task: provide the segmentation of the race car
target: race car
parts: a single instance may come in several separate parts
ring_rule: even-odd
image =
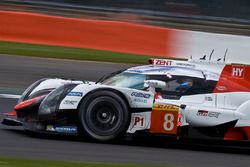
[[[224,62],[216,62],[201,60],[182,60],[160,59],[149,59],[149,64],[118,71],[102,78],[98,82],[72,80],[53,78],[42,79],[34,83],[25,90],[19,100],[13,112],[5,113],[5,117],[2,123],[6,125],[23,126],[25,130],[48,133],[59,133],[71,135],[82,135],[87,138],[103,142],[111,141],[123,137],[127,134],[134,135],[138,133],[142,134],[159,135],[168,137],[181,138],[214,138],[224,140],[250,140],[250,66],[237,64],[227,64]]]

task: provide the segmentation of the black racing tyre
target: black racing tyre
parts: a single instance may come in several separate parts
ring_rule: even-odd
[[[125,134],[129,124],[130,120],[130,114],[128,110],[128,107],[126,103],[123,98],[116,93],[111,91],[101,90],[90,94],[84,99],[80,105],[79,112],[79,116],[80,130],[91,139],[104,142],[110,141],[121,137]]]

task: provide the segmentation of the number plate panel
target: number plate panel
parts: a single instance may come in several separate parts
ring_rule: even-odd
[[[178,118],[179,111],[179,107],[174,105],[159,104],[155,104],[153,107],[152,113],[151,116],[151,121],[150,132],[155,133],[173,134],[177,134]]]

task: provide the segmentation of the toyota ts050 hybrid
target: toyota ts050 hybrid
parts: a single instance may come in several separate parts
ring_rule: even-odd
[[[220,62],[211,62],[200,60],[190,60],[186,61],[162,59],[149,59],[149,65],[135,67],[113,73],[103,78],[96,82],[59,79],[42,79],[34,83],[25,90],[14,109],[14,111],[5,114],[6,116],[2,123],[6,125],[22,125],[24,129],[37,132],[58,133],[76,135],[82,135],[88,138],[98,141],[109,141],[122,137],[126,134],[149,134],[180,138],[213,138],[225,140],[250,140],[250,66],[235,64],[228,64]]]

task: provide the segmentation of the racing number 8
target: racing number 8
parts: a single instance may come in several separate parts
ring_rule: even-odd
[[[171,107],[173,106],[163,105],[163,108],[162,106],[160,107],[158,106],[154,108],[153,109],[151,116],[151,120],[150,131],[153,133],[160,133],[171,134],[175,134],[177,133],[178,117],[179,110],[176,106],[176,108]]]
[[[164,130],[168,131],[172,131],[174,128],[174,115],[170,113],[166,113],[164,117],[164,121],[163,126]]]

